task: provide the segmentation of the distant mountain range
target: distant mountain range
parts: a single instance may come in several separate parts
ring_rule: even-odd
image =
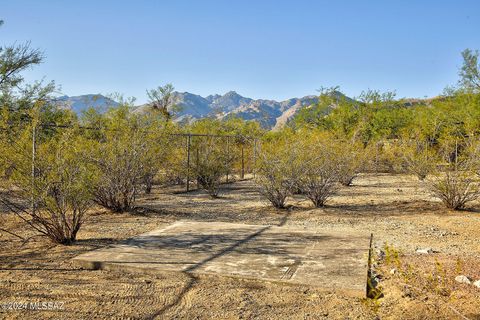
[[[68,96],[66,95],[55,98],[55,103],[61,108],[65,109],[69,109],[79,114],[89,108],[92,107],[98,111],[104,113],[109,107],[115,107],[119,105],[119,103],[115,101],[100,94],[86,94],[88,95],[74,96]]]
[[[186,92],[174,92],[174,98],[175,104],[179,106],[180,110],[175,121],[181,121],[196,120],[208,117],[223,118],[235,115],[244,119],[258,121],[263,127],[268,129],[280,127],[293,117],[302,108],[314,104],[318,101],[318,97],[313,95],[300,98],[294,98],[283,101],[247,98],[240,95],[233,90],[222,95],[211,95],[204,97]],[[70,109],[79,114],[91,106],[103,113],[109,107],[116,107],[118,103],[99,94],[95,95],[86,95],[69,97],[64,95],[55,100],[64,108]],[[150,108],[150,104],[146,104],[136,107],[135,112],[144,112]]]

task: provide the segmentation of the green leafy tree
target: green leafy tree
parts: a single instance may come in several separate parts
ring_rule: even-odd
[[[41,125],[35,129],[31,125],[16,131],[15,137],[2,136],[2,148],[10,151],[3,155],[1,166],[10,171],[4,180],[10,192],[0,197],[0,201],[27,224],[30,228],[39,234],[47,237],[56,243],[68,245],[75,241],[78,232],[83,223],[86,211],[92,207],[93,201],[92,188],[96,183],[95,168],[85,161],[87,157],[86,153],[85,142],[76,129],[64,129],[55,133],[43,134]],[[36,130],[37,139],[43,136],[47,139],[38,141],[35,152],[34,165],[32,167],[32,134]]]
[[[110,110],[104,116],[105,127],[101,128],[101,139],[92,139],[92,155],[89,160],[97,167],[99,183],[94,187],[95,201],[101,205],[116,212],[124,212],[130,210],[134,207],[137,196],[141,188],[148,163],[152,159],[148,158],[149,142],[147,138],[147,132],[142,128],[141,116],[131,113],[132,101],[122,101],[121,106]]]
[[[167,122],[171,120],[180,109],[180,107],[175,104],[174,90],[174,86],[171,84],[167,84],[156,88],[155,89],[147,90],[147,95],[151,102],[149,102],[154,110],[158,110],[163,116]]]
[[[462,53],[463,60],[463,64],[459,72],[460,79],[459,84],[464,88],[468,90],[472,90],[478,92],[480,89],[480,64],[478,59],[479,57],[479,51],[477,50],[474,51],[469,49],[465,49]]]

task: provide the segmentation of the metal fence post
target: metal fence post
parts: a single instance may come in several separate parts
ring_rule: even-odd
[[[190,189],[190,185],[189,187],[190,181],[190,154],[191,138],[191,134],[188,134],[187,139],[187,174],[186,189],[187,193]]]
[[[244,145],[242,142],[241,147],[241,178],[243,181],[244,177]]]
[[[227,136],[227,142],[226,149],[227,155],[227,159],[229,159],[229,136]],[[230,182],[229,181],[229,168],[227,168],[226,177],[226,183]]]
[[[32,215],[35,216],[36,212],[35,191],[35,184],[36,168],[35,164],[36,160],[36,126],[33,122],[32,125],[32,150],[31,177],[31,195]]]
[[[254,139],[253,148],[253,160],[252,169],[253,177],[256,178],[256,149],[257,139]]]

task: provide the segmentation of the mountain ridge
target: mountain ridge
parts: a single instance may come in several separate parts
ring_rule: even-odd
[[[181,108],[175,117],[175,121],[193,121],[208,117],[222,119],[231,116],[237,116],[245,120],[254,121],[259,122],[261,126],[267,129],[278,128],[288,122],[301,109],[318,102],[318,96],[312,95],[280,101],[269,99],[254,99],[242,96],[235,91],[229,91],[222,95],[218,94],[207,95],[206,97],[188,92],[180,92],[174,91],[174,103]],[[78,114],[92,106],[99,111],[104,112],[110,107],[118,106],[118,103],[100,94],[88,94],[77,96],[62,96],[55,99],[56,103],[63,108],[71,110]],[[148,103],[134,107],[134,112],[141,113],[146,111],[151,107]]]

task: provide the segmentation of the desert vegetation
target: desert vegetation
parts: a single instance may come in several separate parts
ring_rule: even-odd
[[[275,208],[285,208],[287,199],[294,195],[300,195],[310,200],[315,208],[324,206],[340,185],[350,186],[359,172],[375,171],[410,172],[450,209],[461,209],[479,197],[478,133],[480,114],[480,101],[475,75],[477,53],[468,50],[463,53],[465,62],[460,72],[461,78],[459,85],[446,91],[444,95],[428,100],[396,99],[394,93],[368,90],[356,98],[347,98],[336,88],[322,88],[317,104],[301,109],[297,116],[281,130],[266,132],[256,123],[232,117],[225,120],[207,119],[182,124],[171,121],[179,109],[172,95],[174,89],[171,83],[148,91],[151,107],[148,112],[135,112],[134,99],[125,99],[120,96],[113,97],[120,104],[104,113],[91,109],[78,116],[66,110],[58,109],[52,102],[53,83],[22,86],[21,71],[42,61],[42,54],[25,44],[2,49],[2,157],[1,166],[5,188],[16,195],[18,202],[2,196],[2,201],[21,216],[34,229],[59,243],[72,243],[82,223],[82,215],[95,203],[115,212],[131,211],[139,194],[151,192],[155,182],[189,184],[194,183],[213,197],[218,197],[223,182],[235,180],[233,172],[243,179],[246,173],[255,173],[255,179],[260,191]],[[383,159],[380,167],[378,159]]]
[[[25,241],[41,236],[58,245],[74,245],[89,212],[98,211],[120,219],[134,215],[140,197],[157,196],[159,188],[175,188],[176,193],[195,191],[208,196],[209,206],[231,198],[221,196],[226,184],[247,179],[253,183],[254,189],[271,208],[259,207],[268,214],[282,214],[284,209],[309,210],[322,216],[328,209],[337,210],[332,199],[353,189],[358,178],[367,175],[409,175],[415,177],[415,188],[423,188],[448,210],[466,210],[478,207],[480,195],[480,87],[478,52],[469,50],[463,52],[464,63],[459,72],[460,82],[437,97],[426,99],[398,99],[394,93],[368,90],[354,98],[348,98],[340,92],[338,87],[321,89],[317,102],[301,109],[284,127],[270,132],[257,123],[234,116],[175,121],[180,108],[175,102],[173,85],[169,84],[148,91],[148,112],[139,112],[134,99],[116,95],[111,98],[119,103],[102,113],[92,108],[80,114],[60,108],[54,103],[55,84],[39,82],[32,84],[24,83],[21,72],[42,62],[43,54],[26,43],[2,47],[0,53],[0,204],[28,230],[26,235],[12,224],[0,226],[0,233]],[[409,265],[398,260],[400,255],[387,245],[387,257],[378,258],[382,267],[396,268],[404,283],[416,278]],[[444,270],[438,263],[429,280],[421,279],[423,286],[444,296],[452,294],[451,283],[431,280]]]

